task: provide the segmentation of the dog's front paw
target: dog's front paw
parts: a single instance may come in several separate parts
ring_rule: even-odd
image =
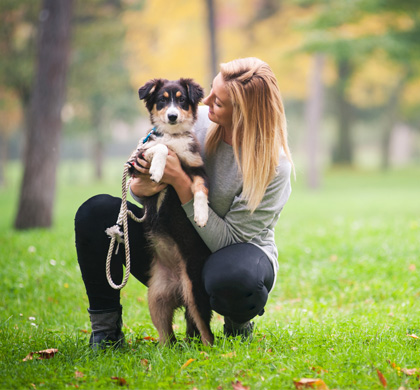
[[[151,180],[157,183],[159,183],[161,180],[163,176],[164,170],[156,168],[157,167],[152,165],[149,170]]]
[[[194,199],[194,220],[197,224],[200,227],[204,227],[207,223],[208,219],[209,209],[207,200],[207,196],[202,192],[199,192],[195,194]]]

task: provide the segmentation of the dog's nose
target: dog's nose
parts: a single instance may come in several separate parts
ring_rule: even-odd
[[[171,123],[177,122],[176,121],[178,117],[178,115],[176,114],[170,114],[169,113],[168,118]]]

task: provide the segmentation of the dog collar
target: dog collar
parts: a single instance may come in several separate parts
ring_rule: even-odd
[[[150,136],[154,134],[155,132],[156,134],[156,125],[147,135],[143,140],[143,144],[147,142],[149,140]]]

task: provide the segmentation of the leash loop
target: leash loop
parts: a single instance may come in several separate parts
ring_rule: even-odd
[[[106,276],[109,284],[113,289],[120,290],[127,284],[130,273],[131,266],[128,227],[128,215],[134,221],[139,223],[143,222],[146,216],[146,212],[140,219],[130,210],[127,207],[127,194],[131,179],[127,180],[130,165],[128,162],[124,164],[124,168],[122,180],[122,198],[120,210],[116,224],[105,231],[106,233],[111,239],[106,261]],[[126,259],[125,270],[125,274],[122,283],[119,285],[113,282],[110,269],[113,252],[116,240],[118,243],[116,253],[118,253],[119,245],[123,242],[125,249],[125,255]],[[139,142],[137,149],[131,154],[129,161],[133,160],[137,155],[140,146],[146,142],[150,137],[150,136],[156,132],[156,127],[154,127],[143,140]]]

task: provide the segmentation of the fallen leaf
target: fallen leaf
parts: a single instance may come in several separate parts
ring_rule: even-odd
[[[405,374],[409,376],[416,375],[416,374],[420,375],[420,369],[415,368],[411,369],[404,368],[400,370]]]
[[[128,386],[128,384],[126,380],[124,378],[120,377],[114,377],[116,376],[112,377],[111,376],[111,380],[115,380],[119,386]]]
[[[89,333],[89,331],[85,329],[80,329],[80,332],[87,334]]]
[[[34,355],[40,355],[36,358],[40,360],[46,359],[49,359],[53,357],[58,351],[58,349],[52,348],[50,349],[48,349],[35,352],[31,352],[22,360],[24,361],[33,360]]]
[[[157,341],[157,339],[150,336],[146,336],[142,339],[144,340]]]
[[[147,359],[141,359],[141,365],[146,366],[148,366],[149,362]]]
[[[308,388],[312,388],[320,390],[329,390],[328,386],[325,383],[325,382],[320,379],[306,378],[302,378],[297,381],[293,381],[295,386],[297,390]]]
[[[414,264],[410,264],[409,269],[409,270],[413,272],[414,271],[416,270],[416,265]]]
[[[317,372],[319,374],[323,372],[326,373],[328,373],[328,370],[326,370],[319,366],[314,366],[310,368],[312,369],[310,370]]]
[[[247,386],[243,386],[241,382],[237,380],[234,384],[234,382],[232,382],[232,388],[235,390],[248,390],[251,388]]]
[[[75,376],[76,378],[80,378],[84,377],[84,374],[83,373],[79,371],[75,371]]]
[[[419,337],[413,333],[414,334],[407,334],[408,337],[411,337],[415,339],[420,339],[420,337]]]
[[[389,361],[391,360],[387,360],[387,362],[393,369],[400,370],[400,366],[399,368],[395,362],[393,362]]]
[[[188,362],[186,362],[181,366],[181,370],[185,368],[189,365],[194,361],[196,360],[191,358],[186,361]]]
[[[386,379],[382,373],[377,369],[376,368],[377,374],[381,383],[383,387],[387,387],[387,383]]]
[[[236,357],[236,352],[234,351],[229,353],[220,355],[223,357],[225,357],[229,358]]]

